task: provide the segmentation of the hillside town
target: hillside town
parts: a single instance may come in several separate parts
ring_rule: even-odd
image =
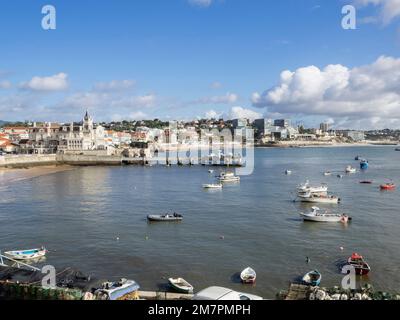
[[[149,156],[151,151],[165,149],[167,145],[194,145],[200,143],[199,139],[201,131],[209,132],[210,137],[217,132],[228,129],[233,133],[238,132],[242,134],[245,142],[252,143],[256,146],[296,146],[363,143],[369,142],[398,144],[400,132],[388,129],[371,131],[337,130],[332,129],[328,123],[321,123],[319,128],[306,129],[302,126],[294,126],[289,119],[257,119],[253,121],[246,119],[225,120],[221,119],[203,119],[186,122],[182,121],[171,123],[158,120],[130,121],[103,123],[96,123],[87,111],[80,122],[62,123],[42,122],[4,123],[0,129],[0,154],[80,154],[121,155],[128,153],[130,157]],[[175,130],[170,130],[172,125]]]

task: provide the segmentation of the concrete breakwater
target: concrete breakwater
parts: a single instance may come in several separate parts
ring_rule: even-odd
[[[140,158],[127,158],[119,156],[97,155],[84,155],[62,154],[52,154],[50,155],[14,155],[0,156],[0,167],[11,168],[17,168],[52,165],[80,165],[84,166],[97,165],[121,165],[125,164],[136,165],[144,165],[145,161]]]

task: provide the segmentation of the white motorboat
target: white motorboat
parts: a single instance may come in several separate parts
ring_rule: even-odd
[[[213,173],[215,171],[211,169],[207,171],[210,173]]]
[[[240,177],[236,176],[235,175],[233,172],[222,172],[219,176],[219,181],[222,182],[238,182],[240,181]]]
[[[325,194],[328,192],[328,188],[326,185],[316,186],[310,186],[309,181],[306,181],[306,183],[298,187],[297,190],[299,194],[309,194],[307,193],[316,194]]]
[[[43,247],[39,248],[26,250],[22,250],[10,251],[4,252],[4,255],[15,260],[27,260],[41,258],[45,256],[47,252],[46,248]]]
[[[341,200],[341,199],[335,196],[329,195],[324,195],[308,193],[309,194],[299,194],[298,197],[299,197],[301,202],[316,203],[336,204],[338,204]]]
[[[357,172],[356,168],[350,167],[352,166],[347,166],[345,170],[346,173],[355,173]]]
[[[183,216],[179,214],[175,213],[174,214],[156,215],[148,215],[147,218],[150,222],[178,222],[183,220]]]
[[[285,173],[287,175],[291,175],[292,173],[292,171],[290,170],[286,170]]]
[[[324,172],[324,176],[331,176],[332,174],[332,172],[328,171],[326,172]]]
[[[248,267],[241,272],[240,276],[242,283],[247,284],[254,284],[256,281],[256,272],[250,267]]]
[[[104,282],[102,288],[96,290],[95,294],[101,298],[99,299],[106,300],[116,300],[126,295],[131,293],[136,292],[141,288],[135,281],[126,279],[122,279],[117,282]]]
[[[203,184],[203,188],[208,189],[222,189],[223,187],[223,185],[221,184]]]
[[[300,215],[303,219],[304,221],[319,222],[334,222],[338,223],[339,222],[346,223],[349,221],[349,217],[347,215],[343,214],[330,214],[326,212],[324,213],[321,212],[320,208],[316,207],[313,207],[311,212],[309,213],[300,213]]]

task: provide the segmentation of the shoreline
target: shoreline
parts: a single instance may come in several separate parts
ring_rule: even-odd
[[[34,165],[30,166],[16,168],[6,168],[4,167],[0,168],[0,185],[22,181],[53,174],[66,171],[74,170],[75,168],[74,166],[64,165]]]

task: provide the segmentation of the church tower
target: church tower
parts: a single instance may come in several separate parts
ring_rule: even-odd
[[[93,132],[93,120],[89,115],[87,110],[83,120],[83,131],[85,134],[89,134],[89,133]]]

